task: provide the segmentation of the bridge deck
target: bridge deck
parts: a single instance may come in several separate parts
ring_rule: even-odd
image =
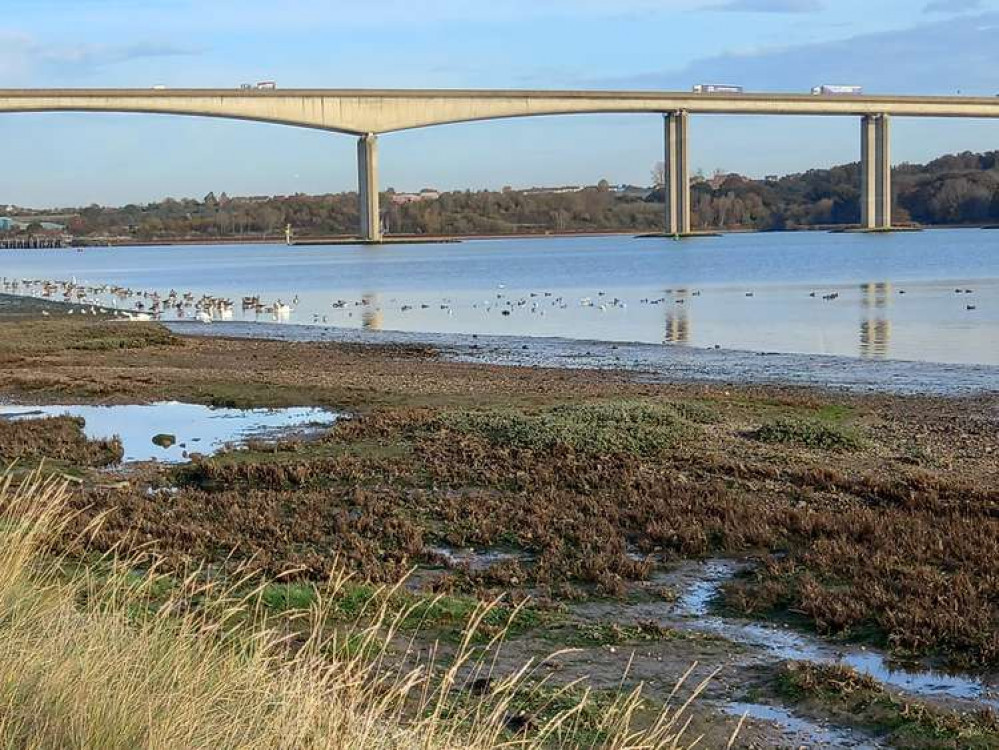
[[[724,94],[698,94],[687,92],[625,91],[559,91],[291,89],[262,90],[218,89],[21,89],[0,91],[0,112],[94,111],[175,114],[254,120],[358,134],[378,133],[459,122],[530,116],[611,113],[653,113],[683,110],[696,114],[852,116],[880,114],[909,117],[999,117],[999,97],[774,94],[766,93]]]

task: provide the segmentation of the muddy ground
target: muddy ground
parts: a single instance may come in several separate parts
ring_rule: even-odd
[[[442,361],[433,348],[180,337],[154,324],[32,315],[5,318],[0,308],[0,398],[19,403],[132,403],[171,399],[232,407],[316,405],[355,415],[317,438],[268,442],[178,467],[93,467],[95,451],[60,429],[0,440],[0,458],[26,468],[43,459],[82,479],[73,498],[82,524],[98,513],[109,513],[91,548],[152,549],[177,571],[199,564],[251,566],[269,576],[296,570],[290,585],[305,602],[337,566],[348,565],[359,582],[391,582],[412,571],[406,597],[446,596],[447,606],[429,608],[418,642],[449,641],[474,602],[500,595],[528,605],[515,618],[499,669],[566,647],[574,649],[543,669],[562,681],[585,675],[599,692],[644,682],[650,702],[666,701],[677,678],[695,661],[693,683],[721,668],[698,706],[697,728],[707,732],[706,747],[723,746],[740,712],[753,715],[737,747],[999,747],[993,688],[999,661],[999,398],[993,395],[938,397],[845,394],[797,387],[642,383],[630,372],[512,367]]]

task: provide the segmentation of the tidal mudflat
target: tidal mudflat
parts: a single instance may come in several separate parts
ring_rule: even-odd
[[[482,636],[505,629],[507,640],[494,677],[536,658],[547,688],[584,679],[598,698],[641,683],[649,708],[667,702],[678,677],[696,662],[689,685],[713,676],[693,708],[708,746],[724,746],[743,712],[750,716],[736,746],[995,747],[999,733],[994,719],[999,547],[999,406],[986,388],[949,395],[847,392],[773,384],[666,382],[630,370],[500,365],[448,359],[426,342],[373,344],[181,336],[155,324],[51,318],[0,322],[0,380],[3,397],[23,403],[137,404],[171,400],[232,409],[299,407],[351,414],[305,439],[280,436],[176,465],[152,465],[115,476],[113,452],[70,419],[56,431],[25,433],[35,421],[3,421],[0,456],[25,472],[51,460],[76,477],[71,503],[78,513],[63,542],[73,554],[83,528],[100,516],[89,550],[150,550],[175,575],[207,564],[215,577],[246,570],[285,578],[268,591],[269,607],[304,609],[330,595],[335,614],[346,621],[381,603],[400,615],[400,651],[434,648],[445,659],[480,602],[499,599]],[[327,590],[329,576],[343,565],[355,576],[334,595]]]

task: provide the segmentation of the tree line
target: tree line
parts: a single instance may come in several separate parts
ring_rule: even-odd
[[[662,188],[613,189],[603,180],[595,186],[566,191],[514,190],[445,192],[435,199],[396,201],[392,190],[383,195],[382,222],[389,233],[433,236],[616,231],[653,232],[662,230],[664,193]],[[63,210],[68,233],[78,238],[128,236],[143,240],[283,237],[288,224],[296,237],[355,234],[359,223],[357,193],[234,198],[209,194],[201,200],[171,198],[150,204]],[[860,223],[860,165],[855,163],[765,180],[750,179],[736,174],[694,179],[691,190],[693,226],[700,229],[761,231],[842,226]],[[923,165],[903,164],[894,169],[895,224],[951,225],[999,223],[999,151],[947,155]],[[31,228],[11,231],[30,232]]]

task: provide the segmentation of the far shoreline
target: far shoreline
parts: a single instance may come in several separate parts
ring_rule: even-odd
[[[149,239],[78,239],[61,247],[21,248],[35,250],[81,250],[97,248],[267,245],[283,245],[291,247],[345,246],[427,244],[454,244],[477,241],[619,237],[673,239],[672,235],[638,230],[602,230],[570,232],[523,232],[504,234],[425,235],[409,234],[387,234],[382,242],[370,242],[351,235],[320,235],[295,238],[289,245],[283,236],[207,237],[184,237]],[[708,239],[731,235],[813,233],[856,234],[867,233],[854,225],[823,225],[819,226],[769,230],[743,229],[713,229],[696,232],[691,238]],[[910,225],[906,224],[876,234],[911,233],[918,231],[960,230],[997,230],[999,226],[994,224],[962,224]]]

